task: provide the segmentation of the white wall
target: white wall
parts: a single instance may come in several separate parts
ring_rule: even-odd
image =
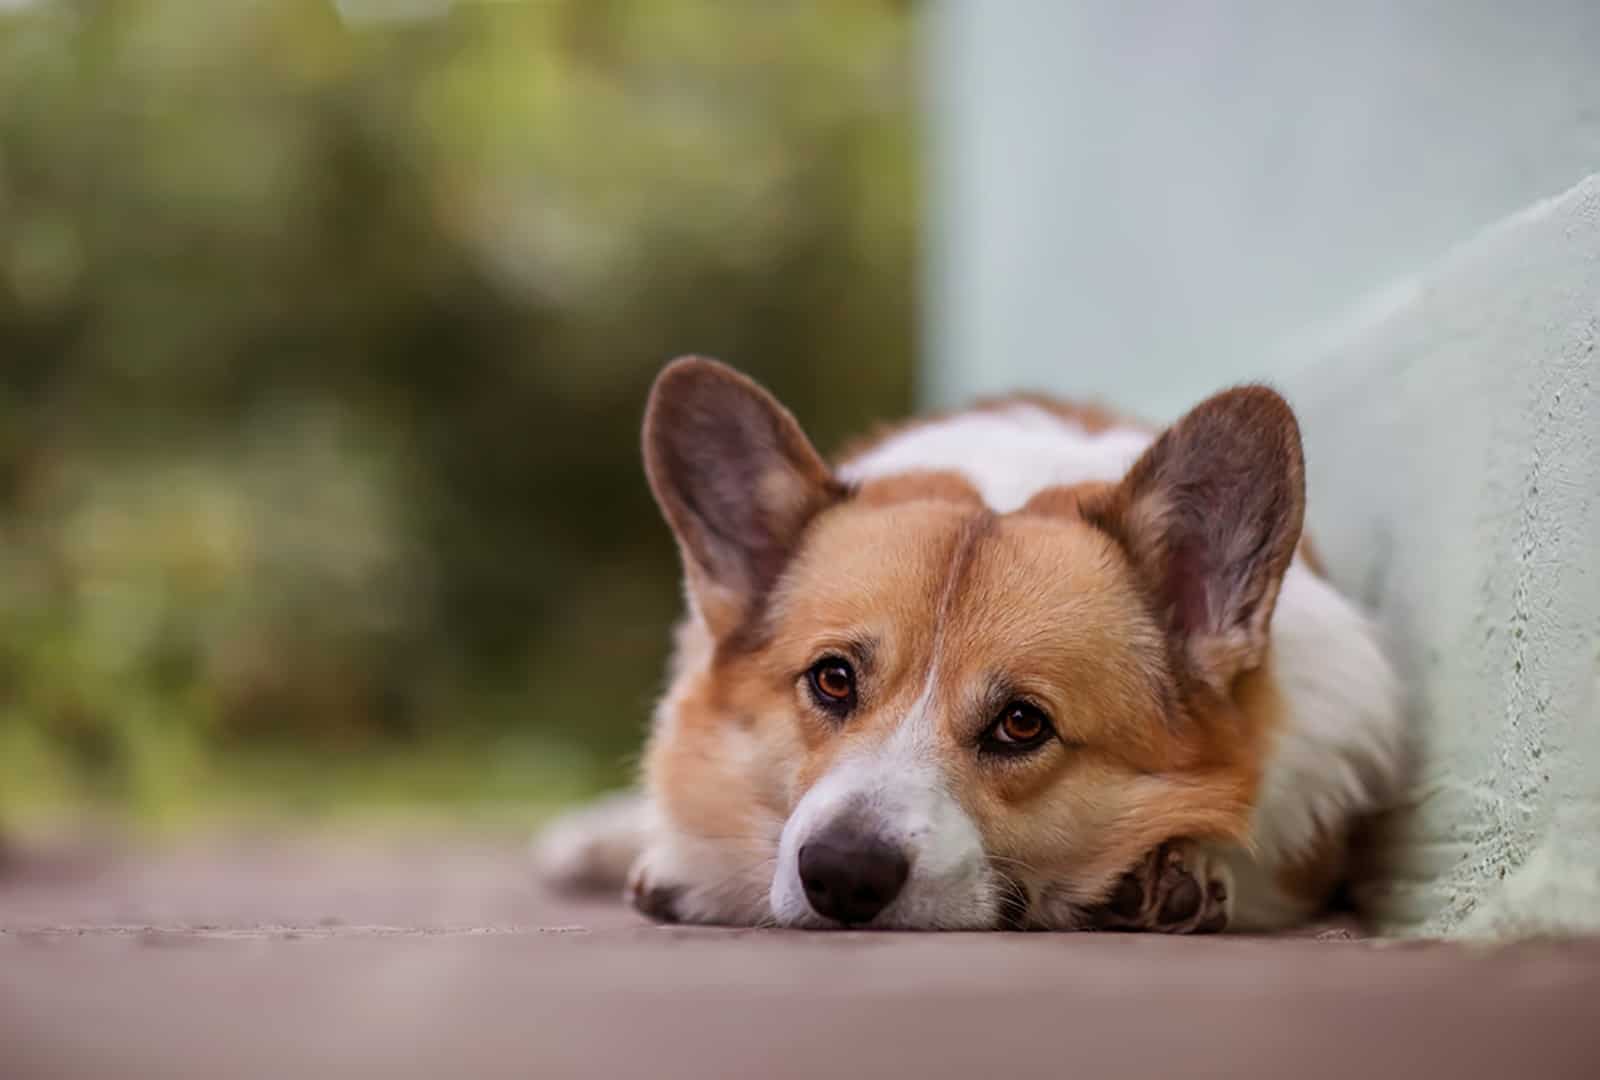
[[[1231,380],[1266,377],[1286,391],[1300,413],[1308,445],[1309,523],[1336,579],[1382,621],[1410,690],[1421,765],[1407,804],[1385,823],[1370,908],[1395,930],[1472,933],[1600,926],[1600,175],[1600,108],[1600,3],[1178,4],[1083,5],[1036,0],[948,0],[930,19],[928,68],[933,124],[933,266],[928,285],[928,397],[940,403],[1019,386],[1106,397],[1153,418],[1170,416]]]

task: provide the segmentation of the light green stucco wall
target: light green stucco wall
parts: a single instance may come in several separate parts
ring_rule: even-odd
[[[1158,18],[1142,6],[945,0],[928,22],[932,229],[926,397],[938,405],[1021,386],[1103,398],[1160,420],[1230,382],[1264,378],[1287,392],[1302,418],[1307,444],[1311,527],[1337,581],[1379,617],[1410,689],[1419,768],[1408,802],[1383,825],[1370,908],[1397,932],[1485,934],[1579,927],[1600,931],[1600,245],[1600,176],[1600,116],[1600,6],[1558,1],[1532,12],[1480,0],[1332,8],[1304,3],[1174,6]]]
[[[1600,177],[1499,224],[1395,292],[1393,310],[1357,326],[1281,381],[1304,421],[1312,529],[1333,575],[1381,619],[1410,692],[1420,766],[1408,805],[1385,825],[1375,887],[1366,896],[1374,912],[1393,925],[1430,932],[1520,931],[1564,927],[1600,931]]]

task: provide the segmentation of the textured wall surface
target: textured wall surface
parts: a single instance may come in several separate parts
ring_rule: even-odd
[[[1599,176],[1490,228],[1417,279],[1392,287],[1386,313],[1346,326],[1305,368],[1282,379],[1302,417],[1307,441],[1310,523],[1333,574],[1382,620],[1411,693],[1420,764],[1410,804],[1384,825],[1376,886],[1366,898],[1396,928],[1475,933],[1578,927],[1600,931],[1600,180]]]
[[[1237,380],[1265,377],[1287,391],[1304,419],[1311,490],[1310,523],[1338,581],[1380,617],[1412,692],[1419,769],[1409,804],[1385,823],[1370,903],[1394,930],[1475,934],[1600,927],[1600,234],[1600,166],[1600,6],[1557,0],[1531,11],[1480,0],[1399,5],[1193,4],[1154,13],[1144,6],[946,1],[929,23],[929,86],[935,121],[927,397],[938,404],[1018,386],[1105,397],[1155,418],[1171,417],[1205,394]]]

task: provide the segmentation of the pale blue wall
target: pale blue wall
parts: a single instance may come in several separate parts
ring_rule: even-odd
[[[1341,4],[1286,2],[1088,3],[1057,0],[946,0],[931,9],[927,34],[931,137],[932,268],[928,284],[928,397],[941,403],[1019,384],[1106,395],[1154,415],[1169,414],[1226,381],[1277,373],[1307,350],[1297,338],[1396,276],[1419,270],[1479,228],[1600,168],[1600,0],[1512,3],[1477,0]]]

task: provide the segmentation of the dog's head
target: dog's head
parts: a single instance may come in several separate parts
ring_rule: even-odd
[[[1299,434],[1288,405],[1264,387],[1234,389],[1206,401],[1157,438],[1120,482],[1044,489],[1018,511],[996,515],[958,474],[911,472],[850,487],[836,479],[788,412],[755,383],[712,361],[691,358],[672,363],[657,380],[646,415],[643,446],[650,485],[682,549],[692,643],[651,748],[651,780],[667,821],[702,845],[727,845],[726,871],[764,887],[764,913],[782,925],[863,925],[929,928],[988,927],[1021,918],[1031,925],[1068,926],[1148,850],[1173,837],[1238,838],[1246,832],[1272,705],[1259,678],[1277,591],[1299,540],[1304,496]]]

